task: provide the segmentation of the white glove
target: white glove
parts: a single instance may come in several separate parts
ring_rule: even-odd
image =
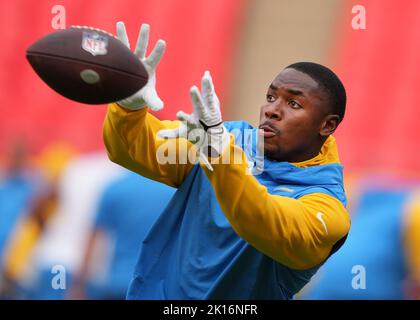
[[[158,40],[151,54],[146,58],[145,56],[148,44],[150,26],[147,24],[142,24],[140,30],[136,47],[134,54],[140,59],[148,73],[149,77],[147,84],[135,94],[118,102],[119,105],[131,110],[137,110],[147,106],[154,111],[162,110],[164,104],[157,94],[155,86],[156,84],[156,68],[164,53],[166,46],[165,40]],[[130,48],[129,40],[128,39],[125,26],[123,22],[117,22],[117,38],[129,48]]]
[[[186,138],[193,143],[197,147],[199,159],[202,160],[209,170],[214,171],[208,160],[208,153],[212,156],[220,156],[230,143],[230,137],[226,128],[224,127],[220,109],[220,102],[215,92],[214,87],[210,73],[206,71],[202,79],[202,89],[201,94],[197,87],[193,86],[190,91],[193,107],[193,114],[187,114],[181,110],[177,114],[177,118],[184,123],[176,129],[162,130],[158,132],[158,136],[165,139]]]

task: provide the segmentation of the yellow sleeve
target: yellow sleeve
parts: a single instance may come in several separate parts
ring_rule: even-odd
[[[409,277],[411,281],[415,282],[416,286],[420,286],[420,193],[416,193],[413,198],[408,207],[405,217],[405,238],[404,240],[407,258],[407,263],[408,267]]]
[[[281,263],[293,269],[307,269],[315,266],[322,262],[329,256],[334,245],[348,233],[350,225],[350,219],[346,210],[339,200],[325,194],[319,193],[307,195],[297,199],[269,194],[267,188],[259,183],[254,176],[246,174],[247,166],[246,157],[242,150],[234,144],[232,138],[231,143],[222,156],[221,164],[213,164],[214,172],[207,170],[205,166],[201,165],[212,185],[219,203],[225,215],[238,235],[260,251]],[[241,154],[242,161],[233,161],[234,153]],[[214,163],[216,159],[212,158],[210,162]]]
[[[174,129],[182,124],[178,121],[161,121],[146,111],[149,109],[145,108],[135,111],[129,111],[115,104],[110,104],[108,109],[103,128],[103,138],[110,160],[124,167],[141,175],[177,188],[183,181],[194,165],[192,161],[176,161],[172,164],[159,162],[157,158],[157,153],[160,150],[166,150],[175,154],[177,158],[185,159],[192,145],[185,139],[175,139],[165,140],[157,138],[157,132],[163,129]]]

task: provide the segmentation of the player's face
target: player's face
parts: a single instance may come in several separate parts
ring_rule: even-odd
[[[285,69],[276,77],[269,87],[266,96],[266,103],[261,107],[260,118],[260,134],[264,136],[264,149],[265,155],[271,159],[279,161],[298,162],[309,159],[316,155],[319,151],[324,118],[327,114],[327,109],[325,106],[325,95],[323,91],[319,89],[318,83],[306,74],[293,69]]]

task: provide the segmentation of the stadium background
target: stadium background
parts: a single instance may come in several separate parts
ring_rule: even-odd
[[[151,25],[151,47],[158,38],[166,39],[168,47],[157,73],[157,89],[165,104],[164,110],[156,114],[160,119],[171,119],[179,109],[191,111],[188,89],[200,80],[202,72],[207,69],[211,70],[222,105],[225,120],[244,119],[255,125],[258,121],[259,106],[263,103],[267,86],[280,70],[289,64],[298,61],[314,61],[331,67],[342,79],[349,94],[345,120],[336,133],[341,159],[345,167],[347,189],[352,214],[361,209],[358,205],[366,190],[382,189],[408,192],[410,195],[400,210],[405,213],[407,205],[417,201],[416,192],[420,174],[419,134],[417,124],[420,114],[417,104],[420,97],[420,22],[420,1],[374,0],[211,0],[161,0],[157,1],[137,0],[85,0],[41,1],[17,0],[0,2],[0,31],[2,42],[0,54],[0,168],[3,180],[12,169],[23,170],[29,176],[45,175],[47,184],[59,184],[67,159],[104,151],[101,128],[107,106],[86,106],[64,99],[51,90],[37,77],[25,59],[25,49],[35,40],[52,31],[53,7],[61,4],[66,10],[66,25],[88,25],[114,32],[116,21],[125,21],[131,43],[135,43],[140,24],[146,22]],[[41,232],[26,240],[17,240],[28,227],[25,223],[33,201],[29,201],[11,218],[4,217],[0,206],[0,224],[4,230],[3,269],[3,277],[19,279],[31,269],[31,257],[42,237]],[[363,5],[366,9],[366,30],[352,29],[353,5]],[[54,208],[43,219],[48,223],[54,219]],[[420,270],[410,271],[410,277],[420,279]],[[381,211],[381,197],[375,210]],[[25,250],[15,248],[23,246],[19,241],[26,243]],[[64,247],[72,244],[63,242]]]

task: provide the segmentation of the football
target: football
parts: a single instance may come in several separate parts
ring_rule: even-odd
[[[49,34],[38,40],[27,49],[26,56],[33,69],[46,84],[58,93],[65,97],[78,102],[89,104],[101,104],[113,102],[129,97],[143,87],[148,82],[148,74],[142,62],[120,41],[112,34],[102,30],[90,27],[72,26],[72,27]]]

